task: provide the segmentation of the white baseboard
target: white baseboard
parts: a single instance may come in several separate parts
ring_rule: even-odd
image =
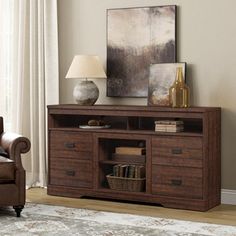
[[[224,204],[236,205],[236,190],[222,189],[221,192],[221,203]]]

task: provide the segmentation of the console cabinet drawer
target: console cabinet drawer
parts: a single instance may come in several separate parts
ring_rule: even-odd
[[[71,159],[52,158],[50,162],[50,184],[66,186],[77,187],[83,187],[92,188],[92,163],[89,161],[83,161],[72,159]]]
[[[202,138],[200,137],[163,137],[156,137],[152,139],[152,164],[162,165],[191,167],[195,167],[202,168],[203,159],[202,142]]]
[[[51,130],[49,140],[50,138],[50,156],[72,158],[83,160],[92,160],[93,145],[92,144],[92,135],[90,134],[84,134],[86,133],[81,134],[77,132],[52,131]]]
[[[173,167],[157,165],[152,165],[152,193],[155,194],[170,196],[177,197],[190,198],[203,199],[203,186],[202,169],[198,168]]]
[[[156,147],[177,147],[181,148],[198,149],[202,149],[202,138],[200,137],[156,137],[152,138],[152,145]]]

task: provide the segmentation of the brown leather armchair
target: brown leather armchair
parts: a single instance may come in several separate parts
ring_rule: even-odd
[[[30,149],[30,141],[25,137],[23,137],[17,134],[8,132],[4,132],[3,125],[3,119],[4,118],[0,117],[0,145],[2,148],[3,156],[0,156],[0,206],[12,206],[15,210],[18,218],[21,212],[24,207],[25,203],[25,193],[26,189],[25,178],[25,171],[22,165],[21,158],[21,153],[27,153]]]

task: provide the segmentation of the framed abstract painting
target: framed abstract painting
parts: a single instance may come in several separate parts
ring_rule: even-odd
[[[140,8],[112,9],[107,10],[107,92],[107,96],[114,97],[147,97],[148,93],[148,88],[149,68],[150,64],[159,63],[167,63],[176,62],[176,6],[172,5],[170,6],[144,7]]]

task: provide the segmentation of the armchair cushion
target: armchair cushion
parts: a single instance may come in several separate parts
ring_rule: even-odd
[[[4,157],[0,156],[0,184],[3,183],[9,183],[14,182],[15,178],[15,169],[16,169],[14,161]]]

